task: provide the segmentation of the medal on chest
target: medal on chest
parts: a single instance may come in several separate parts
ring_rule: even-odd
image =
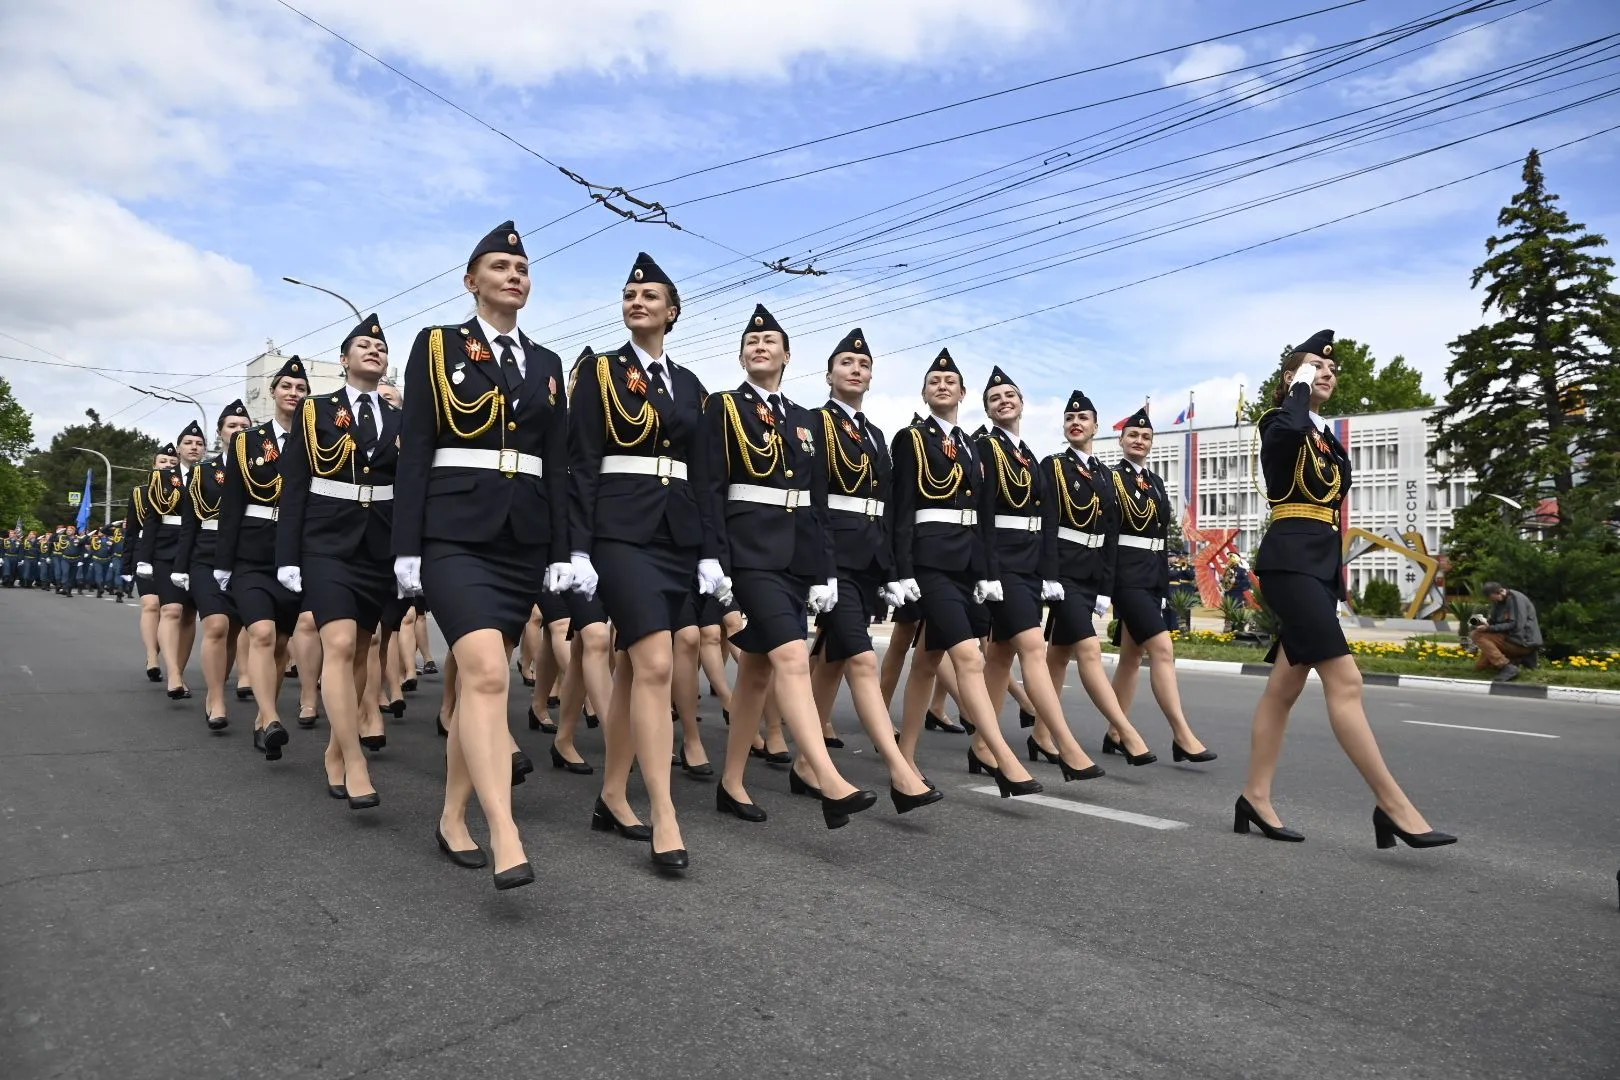
[[[334,416],[334,424],[339,428],[347,428],[352,422],[352,418],[349,410],[345,407],[339,407]]]
[[[631,392],[642,396],[648,387],[648,383],[645,375],[638,367],[632,366],[627,369],[626,375],[627,385]]]

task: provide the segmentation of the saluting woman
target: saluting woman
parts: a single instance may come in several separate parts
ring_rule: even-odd
[[[463,284],[476,300],[476,317],[459,326],[430,327],[419,332],[409,359],[393,528],[396,579],[401,591],[426,594],[457,663],[458,700],[448,734],[446,795],[435,838],[455,864],[475,868],[493,861],[495,889],[520,887],[535,880],[510,809],[513,761],[506,715],[511,655],[541,588],[560,591],[569,587],[567,504],[567,410],[560,357],[530,340],[516,324],[532,288],[527,257],[513,222],[507,221],[480,240],[469,258]],[[473,843],[465,821],[466,804],[474,790],[489,827],[492,861]]]
[[[744,774],[768,692],[773,693],[784,721],[810,770],[827,828],[836,830],[876,802],[876,793],[855,787],[840,775],[827,752],[810,682],[806,637],[807,615],[833,611],[838,601],[837,565],[827,520],[825,462],[815,446],[821,424],[813,413],[789,401],[779,388],[790,356],[788,335],[762,305],[757,305],[740,338],[740,359],[746,381],[735,390],[714,395],[705,408],[707,487],[716,557],[698,568],[701,580],[711,585],[729,569],[738,606],[747,622],[734,640],[740,652],[724,772],[716,791],[717,809],[750,821],[764,821],[767,813],[745,795]]]
[[[1245,834],[1253,824],[1269,839],[1299,842],[1303,834],[1284,827],[1271,802],[1271,790],[1291,709],[1314,667],[1322,684],[1328,716],[1336,738],[1376,796],[1373,823],[1378,848],[1394,847],[1397,838],[1412,847],[1426,848],[1455,843],[1456,836],[1433,830],[1389,773],[1364,712],[1361,676],[1336,617],[1337,602],[1343,597],[1341,526],[1344,500],[1352,482],[1350,457],[1316,410],[1333,396],[1337,376],[1332,354],[1333,332],[1323,329],[1292,352],[1284,362],[1273,408],[1259,420],[1260,454],[1271,514],[1255,565],[1262,595],[1277,617],[1281,631],[1268,659],[1275,664],[1254,715],[1250,766],[1246,785],[1236,804],[1234,830]]]
[[[698,450],[706,389],[691,371],[670,361],[664,341],[680,315],[680,297],[672,280],[644,251],[636,258],[621,292],[621,313],[631,339],[615,353],[604,353],[578,366],[572,398],[570,444],[570,503],[575,573],[582,596],[599,595],[624,655],[613,673],[612,694],[602,723],[606,756],[601,793],[593,809],[591,828],[639,841],[650,840],[650,861],[661,871],[684,870],[690,863],[670,793],[673,728],[670,717],[675,633],[695,622],[690,594],[711,529],[698,495],[704,462]],[[632,761],[638,761],[649,800],[650,828],[640,823],[627,801],[627,781]]]
[[[379,806],[380,798],[370,779],[360,737],[361,718],[375,713],[367,669],[372,638],[387,602],[397,594],[392,571],[392,515],[402,413],[380,396],[378,386],[388,369],[388,346],[376,314],[370,315],[353,328],[339,346],[345,384],[334,393],[304,399],[280,463],[284,483],[276,547],[277,577],[283,586],[303,595],[304,607],[314,616],[321,642],[320,689],[331,727],[324,759],[328,795],[356,810]],[[368,736],[380,750],[384,736]]]
[[[220,731],[228,726],[225,681],[235,660],[237,635],[242,628],[234,605],[214,577],[215,554],[230,446],[236,434],[252,425],[245,404],[239,399],[227,406],[217,420],[216,429],[222,453],[193,469],[182,505],[182,525],[171,577],[173,583],[189,592],[203,626],[202,659],[206,685],[205,720],[209,731]]]
[[[269,761],[279,760],[290,736],[278,718],[277,702],[286,665],[288,642],[299,618],[299,598],[277,581],[275,555],[277,520],[283,483],[279,467],[297,410],[309,391],[305,366],[296,355],[285,362],[269,382],[275,410],[272,420],[237,434],[228,448],[213,575],[222,590],[227,590],[248,633],[251,686],[257,709],[253,746]]]

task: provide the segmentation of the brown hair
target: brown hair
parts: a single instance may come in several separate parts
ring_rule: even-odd
[[[1305,362],[1310,354],[1296,351],[1290,354],[1282,363],[1276,384],[1273,390],[1273,405],[1279,407],[1289,392],[1292,377]]]

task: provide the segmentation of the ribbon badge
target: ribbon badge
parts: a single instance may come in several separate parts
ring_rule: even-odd
[[[470,338],[463,344],[469,359],[476,363],[486,362],[492,359],[493,355],[487,346],[480,340]]]
[[[214,473],[214,483],[217,485],[223,485],[225,481],[226,477],[225,471],[222,469],[216,469]]]
[[[942,443],[942,449],[948,459],[955,461],[957,454],[957,448],[953,439],[946,437]]]
[[[352,419],[349,410],[345,407],[340,407],[336,412],[334,419],[335,425],[340,428],[345,428],[351,425]]]
[[[648,382],[643,372],[635,366],[627,368],[626,377],[628,388],[634,393],[639,395],[644,394],[648,386]]]
[[[1317,431],[1313,433],[1314,444],[1318,452],[1325,454],[1329,452],[1329,447],[1325,438],[1321,431]]]
[[[853,422],[846,418],[842,423],[842,430],[852,441],[861,442],[861,437]]]
[[[268,438],[263,440],[261,448],[263,453],[263,459],[267,462],[273,462],[279,458],[279,451],[274,440]]]
[[[775,422],[775,416],[771,411],[764,403],[756,404],[756,414],[761,421],[768,425],[774,426]]]
[[[170,477],[171,485],[172,487],[177,488],[181,487],[182,483],[178,475]]]

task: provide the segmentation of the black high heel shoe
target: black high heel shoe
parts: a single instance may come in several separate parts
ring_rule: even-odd
[[[983,762],[970,747],[967,753],[968,763],[967,767],[969,774],[974,775],[982,773],[993,776],[997,771],[997,767]]]
[[[327,793],[330,798],[337,800],[345,800],[349,797],[346,788],[342,785],[334,785],[329,783],[327,786]]]
[[[442,714],[436,715],[436,728],[438,736],[442,738],[447,738],[449,733],[443,723]]]
[[[711,763],[707,762],[692,764],[687,761],[685,749],[683,744],[679,754],[679,765],[688,775],[700,777],[709,777],[714,775],[714,770]]]
[[[307,730],[315,727],[319,718],[318,709],[316,712],[306,717],[301,712],[297,717],[297,723],[299,727]]]
[[[1019,724],[1021,728],[1030,728],[1034,726],[1036,721],[1036,716],[1020,708],[1019,715]]]
[[[822,793],[820,788],[802,779],[796,771],[790,770],[789,774],[790,780],[789,785],[791,794],[806,796],[818,799],[822,799]]]
[[[890,790],[891,800],[897,813],[904,814],[921,807],[940,801],[944,798],[944,793],[932,787],[923,793],[916,795],[911,795],[900,792],[891,785]]]
[[[383,749],[386,745],[386,735],[368,735],[359,737],[359,741],[364,748],[373,751],[377,751]]]
[[[205,719],[208,730],[216,732],[224,730],[229,724],[229,720],[227,716],[223,715],[217,717],[209,716],[205,707]]]
[[[184,686],[166,689],[166,694],[170,700],[178,700],[189,699],[192,695],[190,689]]]
[[[239,686],[235,688],[235,695],[238,701],[244,701],[252,697],[252,691],[251,687],[243,687]]]
[[[525,675],[520,677],[525,688],[533,688],[536,684],[536,680],[528,676]]]
[[[547,709],[552,710],[560,708],[560,697],[556,696],[549,696],[547,699]]]
[[[686,848],[676,848],[662,851],[656,850],[656,845],[650,842],[649,848],[651,862],[656,870],[666,873],[686,870],[689,866],[689,856]]]
[[[1126,749],[1123,744],[1113,738],[1112,733],[1105,733],[1102,748],[1102,754],[1117,754],[1125,757],[1128,763],[1133,766],[1140,766],[1153,763],[1158,760],[1156,755],[1149,750],[1139,754],[1133,754]]]
[[[149,681],[155,683],[162,681],[162,675],[159,667],[153,666],[145,668],[145,674]]]
[[[591,831],[608,832],[615,832],[622,838],[637,841],[650,841],[652,837],[652,830],[650,826],[638,823],[628,825],[619,821],[602,799],[598,796],[594,805],[590,825]]]
[[[418,688],[418,680],[415,678],[409,678],[401,681],[401,688],[402,692],[415,692]]]
[[[872,791],[861,789],[839,799],[832,799],[822,794],[820,801],[826,827],[831,830],[841,828],[849,823],[850,816],[870,808],[877,802],[877,795]]]
[[[1029,762],[1037,762],[1043,758],[1050,763],[1061,763],[1060,756],[1041,748],[1032,735],[1026,741]]]
[[[511,786],[515,787],[525,782],[526,776],[534,771],[534,764],[527,754],[520,749],[513,752],[512,757],[512,769]]]
[[[397,700],[390,702],[387,709],[395,719],[402,718],[406,711],[406,701],[402,698]]]
[[[925,715],[925,730],[930,730],[953,734],[962,734],[967,732],[966,727],[960,724],[952,723],[940,717],[930,709]]]
[[[824,737],[824,743],[827,749],[841,749],[845,747],[844,741],[838,737]]]
[[[1383,849],[1395,847],[1397,838],[1409,847],[1416,848],[1429,848],[1449,845],[1457,842],[1458,837],[1436,830],[1416,834],[1408,832],[1397,825],[1381,807],[1375,807],[1373,818],[1376,844],[1379,849]]]
[[[498,891],[502,891],[534,883],[535,877],[531,864],[526,861],[506,870],[498,872],[493,875],[494,888]]]
[[[471,849],[452,849],[436,824],[435,830],[437,843],[440,849],[452,863],[460,867],[475,869],[486,866],[488,860],[482,848],[476,845]]]
[[[1057,762],[1065,782],[1096,779],[1106,775],[1105,771],[1100,765],[1094,764],[1082,769],[1075,769],[1060,758]]]
[[[564,757],[558,750],[554,744],[550,749],[550,756],[553,769],[563,769],[571,773],[582,775],[590,775],[595,771],[587,761],[572,761]]]
[[[1236,801],[1234,813],[1234,833],[1247,835],[1250,831],[1250,825],[1257,826],[1266,838],[1286,842],[1302,842],[1304,838],[1303,834],[1285,827],[1271,825],[1262,818],[1245,796],[1240,795]]]
[[[599,727],[600,723],[599,717],[595,714],[586,711],[583,713],[585,725],[589,729],[594,729]]]
[[[993,768],[988,770],[995,780],[1001,797],[1004,799],[1016,796],[1025,796],[1039,793],[1044,790],[1043,785],[1038,781],[1033,779],[1017,782],[1007,779],[999,768]]]
[[[273,721],[263,729],[261,738],[265,759],[269,761],[279,760],[282,755],[281,748],[289,742],[289,735],[279,721]]]
[[[1180,762],[1184,761],[1196,763],[1201,763],[1216,760],[1218,755],[1212,750],[1206,749],[1197,753],[1193,753],[1182,748],[1179,743],[1173,741],[1173,762]]]
[[[767,748],[762,755],[767,764],[780,767],[792,765],[794,759],[792,751],[771,752]]]
[[[530,730],[538,730],[550,734],[555,734],[558,730],[556,724],[550,720],[549,716],[542,718],[537,715],[531,706],[528,710],[527,718]]]
[[[356,796],[350,795],[346,796],[349,809],[358,810],[373,808],[380,805],[380,795],[375,791],[365,795]]]
[[[731,813],[745,821],[759,823],[767,820],[767,813],[756,804],[749,802],[740,802],[731,796],[722,782],[716,786],[716,808],[718,812]]]

